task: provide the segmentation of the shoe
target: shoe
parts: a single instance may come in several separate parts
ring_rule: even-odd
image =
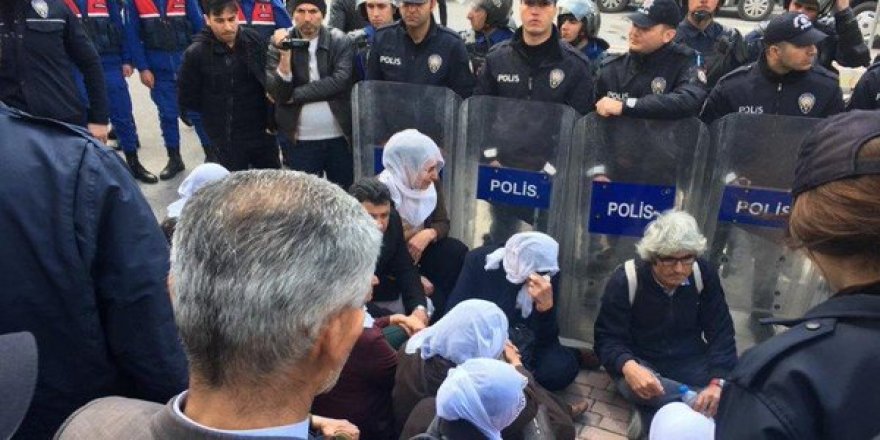
[[[598,357],[592,349],[584,348],[578,348],[578,359],[579,365],[581,369],[596,370],[602,365]]]
[[[183,124],[187,126],[187,127],[191,127],[193,126],[193,122],[192,121],[188,116],[188,115],[181,113],[179,116],[179,118]]]
[[[158,178],[143,167],[139,161],[137,153],[125,153],[127,163],[130,171],[135,179],[148,184],[154,184],[158,182]]]
[[[159,176],[161,180],[168,180],[174,178],[178,174],[184,170],[185,170],[185,166],[180,155],[179,151],[169,151],[169,159],[167,164],[165,168],[161,171]]]

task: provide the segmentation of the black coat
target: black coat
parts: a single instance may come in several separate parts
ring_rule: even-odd
[[[234,141],[258,139],[265,135],[269,120],[268,102],[265,96],[265,75],[266,53],[265,42],[257,31],[240,26],[232,49],[215,37],[207,26],[196,37],[184,53],[178,77],[178,100],[180,108],[201,113],[204,127],[214,145],[229,145]]]
[[[725,76],[712,91],[701,114],[701,119],[707,124],[730,113],[770,114],[821,118],[836,114],[844,110],[842,95],[836,75],[820,66],[813,66],[810,70],[803,72],[791,72],[785,75],[777,75],[768,68],[764,56],[756,63],[742,67]]]
[[[387,229],[383,235],[383,241],[380,255],[376,265],[375,273],[379,280],[379,285],[374,288],[373,295],[373,300],[380,301],[391,301],[400,296],[407,314],[411,313],[419,305],[426,306],[425,296],[418,271],[412,259],[408,250],[400,217],[396,210],[392,209]]]
[[[554,26],[551,41],[559,43],[546,46],[549,52],[539,66],[534,67],[530,64],[522,37],[522,29],[517,29],[513,38],[497,44],[490,49],[483,67],[479,73],[474,95],[489,95],[510,98],[551,102],[569,105],[582,115],[592,111],[593,77],[588,59],[579,51],[560,39]]]
[[[675,43],[670,43],[647,55],[642,55],[631,53],[606,57],[603,61],[596,87],[596,101],[606,96],[624,101],[623,116],[648,119],[678,119],[697,115],[707,94],[705,76],[696,67],[696,55],[692,49]]]
[[[874,63],[862,76],[856,85],[852,93],[850,101],[846,110],[860,109],[865,110],[875,110],[880,109],[880,63]]]
[[[802,318],[786,322],[792,328],[746,352],[724,388],[716,419],[716,438],[720,440],[733,439],[788,439],[807,440],[830,439],[871,439],[880,434],[880,385],[876,377],[880,367],[880,285],[875,284],[844,295],[839,294],[812,309]]]
[[[674,41],[689,47],[697,53],[698,59],[697,65],[707,73],[707,83],[710,88],[716,84],[720,78],[741,65],[748,63],[748,57],[747,48],[742,35],[737,29],[725,26],[715,21],[709,24],[705,30],[701,31],[685,18],[678,26]]]

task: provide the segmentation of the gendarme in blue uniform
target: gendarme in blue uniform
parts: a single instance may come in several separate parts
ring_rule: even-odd
[[[257,31],[263,39],[267,41],[277,29],[286,28],[293,26],[291,19],[281,0],[240,0],[238,16],[239,24]]]

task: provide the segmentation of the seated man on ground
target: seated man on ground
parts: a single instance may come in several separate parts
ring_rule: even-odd
[[[55,438],[62,439],[238,439],[250,436],[310,440],[312,428],[327,436],[347,434],[357,438],[358,430],[350,423],[309,416],[313,397],[333,387],[352,348],[363,330],[364,304],[368,299],[373,269],[382,237],[363,208],[340,188],[324,180],[298,172],[263,170],[239,172],[200,190],[190,200],[174,235],[169,281],[174,299],[176,321],[190,365],[190,387],[164,405],[119,397],[100,398],[83,407],[67,420]]]
[[[733,324],[716,269],[699,257],[706,249],[706,239],[700,232],[695,220],[690,214],[679,211],[670,211],[660,215],[647,226],[643,238],[635,245],[640,259],[628,261],[614,272],[606,285],[595,327],[596,350],[605,368],[617,382],[618,389],[625,398],[636,405],[643,426],[649,426],[654,412],[664,404],[681,399],[680,386],[685,385],[699,394],[692,408],[710,417],[717,411],[724,379],[737,362]]]
[[[510,333],[511,339],[522,354],[524,364],[542,386],[552,391],[563,389],[573,382],[579,370],[579,360],[584,358],[588,368],[599,368],[598,360],[592,352],[581,353],[576,349],[563,347],[559,340],[559,330],[556,305],[559,297],[559,286],[558,243],[548,235],[538,232],[525,232],[513,235],[503,247],[488,245],[476,249],[468,253],[459,279],[447,303],[451,308],[464,299],[477,298],[493,302],[504,311],[511,326]]]

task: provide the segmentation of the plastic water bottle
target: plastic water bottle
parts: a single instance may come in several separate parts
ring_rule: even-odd
[[[698,393],[692,390],[686,385],[680,385],[679,392],[681,396],[681,400],[690,407],[693,408],[695,403],[697,399]]]

